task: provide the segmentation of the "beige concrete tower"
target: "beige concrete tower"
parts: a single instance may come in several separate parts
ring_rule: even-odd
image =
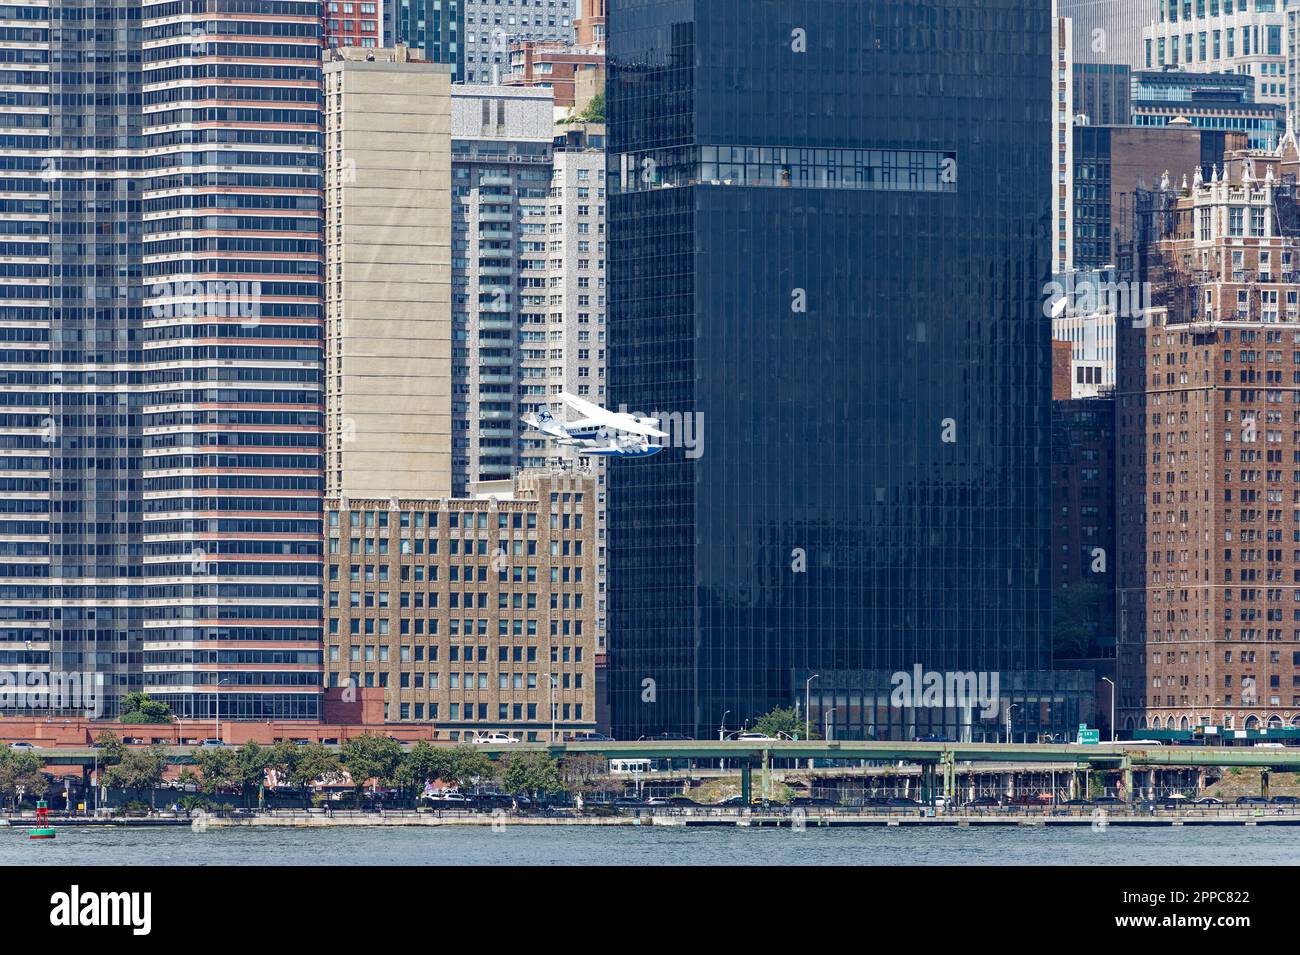
[[[324,71],[326,106],[326,494],[330,497],[443,497],[451,494],[451,376],[450,67],[409,59],[405,48],[327,50]]]

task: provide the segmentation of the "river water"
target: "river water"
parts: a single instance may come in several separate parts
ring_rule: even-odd
[[[779,830],[722,828],[511,826],[499,831],[486,827],[281,829],[277,828],[228,828],[197,832],[184,828],[137,829],[61,828],[56,840],[29,842],[25,828],[0,829],[0,865],[586,865],[966,865],[1300,865],[1300,827],[1069,828],[892,828]]]

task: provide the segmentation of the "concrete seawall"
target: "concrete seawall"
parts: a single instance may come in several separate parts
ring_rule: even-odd
[[[570,816],[561,817],[479,814],[467,814],[453,817],[430,814],[412,814],[387,813],[350,816],[290,814],[235,816],[219,816],[200,814],[191,821],[192,828],[199,831],[215,828],[254,827],[306,828],[358,827],[386,827],[505,826],[610,826],[650,824],[648,820],[638,820],[631,817],[604,817]]]
[[[842,814],[829,813],[801,816],[789,814],[642,814],[638,816],[535,816],[508,814],[466,814],[453,816],[405,813],[345,815],[297,814],[230,816],[198,815],[191,823],[196,831],[219,828],[252,827],[306,828],[357,827],[534,826],[640,826],[776,828],[933,827],[965,828],[974,827],[1064,827],[1123,828],[1231,826],[1300,826],[1300,813],[1261,815],[1213,813],[1151,815],[1138,813],[1095,815],[952,815],[938,816]]]

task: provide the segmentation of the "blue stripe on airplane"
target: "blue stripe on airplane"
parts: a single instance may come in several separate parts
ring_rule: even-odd
[[[663,450],[661,446],[652,446],[645,449],[586,449],[578,451],[582,455],[630,457],[636,458],[652,456]]]

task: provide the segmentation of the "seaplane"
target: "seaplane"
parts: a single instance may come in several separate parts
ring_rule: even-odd
[[[583,417],[574,421],[560,421],[544,406],[520,419],[532,429],[546,435],[561,447],[572,447],[581,455],[626,457],[647,457],[662,451],[662,445],[650,443],[650,438],[668,438],[668,433],[658,430],[658,419],[651,417],[643,417],[623,412],[612,412],[566,392],[559,395],[563,402]]]

